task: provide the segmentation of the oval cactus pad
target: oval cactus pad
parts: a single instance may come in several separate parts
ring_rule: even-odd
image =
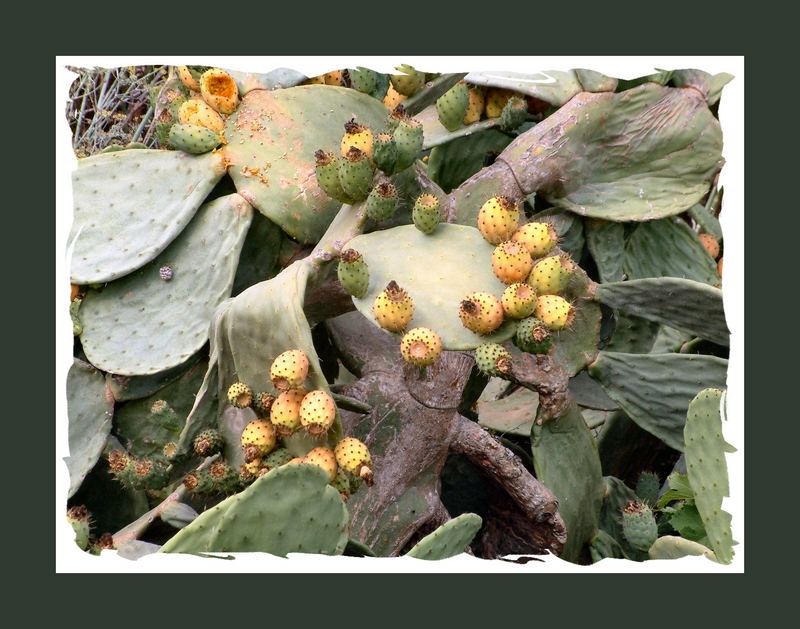
[[[509,320],[490,336],[480,336],[464,327],[459,316],[460,302],[471,293],[481,291],[500,297],[506,287],[493,275],[491,258],[494,247],[485,241],[477,229],[462,225],[440,224],[432,235],[425,235],[412,224],[358,236],[350,241],[347,246],[361,253],[368,266],[370,277],[368,291],[364,297],[353,301],[359,311],[377,326],[372,307],[375,299],[392,279],[409,293],[414,303],[414,315],[407,328],[424,327],[432,329],[440,335],[445,350],[470,350],[487,341],[500,342],[511,338],[517,325]]]

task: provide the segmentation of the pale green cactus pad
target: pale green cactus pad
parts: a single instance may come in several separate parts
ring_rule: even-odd
[[[463,553],[472,541],[482,525],[482,517],[472,513],[465,513],[447,522],[418,542],[406,555],[410,557],[427,560],[437,560],[446,559]]]
[[[717,560],[716,556],[712,550],[697,542],[689,540],[676,536],[662,536],[652,545],[648,551],[649,559],[656,560],[668,560],[677,559],[688,556],[704,556],[715,561]]]
[[[465,78],[466,83],[511,90],[542,100],[554,106],[560,106],[564,104],[577,94],[584,90],[574,70],[568,71],[543,71],[535,73],[524,73],[508,71],[476,72],[469,73]],[[593,76],[592,86],[596,88],[599,84]]]
[[[538,393],[525,388],[520,388],[506,397],[497,400],[481,401],[477,402],[477,410],[479,418],[478,423],[482,426],[498,432],[512,434],[526,437],[530,435],[538,408]]]
[[[73,174],[74,218],[68,244],[73,248],[70,263],[71,282],[77,284],[92,284],[110,281],[128,274],[154,259],[180,234],[225,171],[221,156],[215,153],[195,156],[178,151],[139,149],[105,153],[79,160],[77,169]]]
[[[587,219],[584,223],[584,232],[588,248],[597,266],[599,277],[602,282],[610,282],[621,281],[624,277],[623,267],[625,255],[625,224],[599,219]]]
[[[87,356],[92,363],[103,370],[120,375],[147,375],[168,369],[185,361],[207,341],[209,323],[216,306],[229,296],[241,248],[252,217],[252,208],[239,195],[233,194],[204,204],[185,231],[156,259],[138,271],[106,286],[100,291],[89,291],[81,306],[80,316],[83,323],[82,344]],[[173,268],[173,277],[169,282],[161,279],[159,269],[165,264]]]

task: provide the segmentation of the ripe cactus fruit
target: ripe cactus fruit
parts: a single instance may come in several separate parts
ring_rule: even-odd
[[[287,448],[278,448],[268,455],[266,458],[262,459],[262,467],[269,470],[289,462],[293,457]]]
[[[502,377],[510,372],[512,364],[512,358],[510,353],[503,347],[496,343],[485,343],[475,348],[475,356],[476,364],[481,373],[495,377]]]
[[[209,457],[221,451],[224,445],[224,441],[222,436],[218,430],[214,429],[207,429],[198,434],[193,443],[194,450],[197,455],[203,457]]]
[[[253,482],[257,476],[261,468],[261,458],[257,458],[244,463],[240,466],[239,479],[242,484],[247,485]]]
[[[200,154],[209,152],[221,144],[221,138],[219,134],[205,127],[192,124],[175,124],[170,128],[169,135],[169,144],[176,149],[192,154]]]
[[[404,101],[407,97],[401,94],[390,84],[388,87],[387,92],[383,99],[384,105],[390,110],[392,110]]]
[[[508,284],[525,281],[531,272],[533,265],[533,261],[527,250],[520,244],[513,241],[506,241],[497,246],[492,255],[492,268],[494,273],[503,283]]]
[[[485,100],[483,89],[479,86],[469,86],[468,93],[468,105],[463,120],[463,124],[466,125],[472,124],[479,121],[484,110]]]
[[[343,288],[351,295],[357,298],[361,298],[366,294],[369,284],[369,272],[368,267],[361,254],[352,249],[346,249],[341,255],[337,270],[338,279]]]
[[[200,91],[200,85],[197,77],[192,72],[187,66],[177,66],[177,73],[178,77],[185,87],[192,91],[196,92]]]
[[[367,198],[372,184],[373,171],[371,162],[365,153],[356,147],[350,147],[343,159],[338,161],[339,179],[342,189],[347,196],[356,201],[362,201]]]
[[[246,425],[241,435],[241,443],[242,447],[245,451],[245,460],[248,462],[267,455],[275,448],[277,441],[276,431],[272,424],[267,420],[261,419],[256,419]]]
[[[503,321],[504,313],[501,301],[491,294],[484,292],[476,292],[467,296],[460,304],[459,315],[463,325],[470,330],[478,334],[488,334],[499,328]]]
[[[657,525],[651,509],[646,504],[639,502],[629,502],[623,510],[623,514],[622,522],[624,535],[628,542],[636,549],[645,552],[649,549],[656,540],[658,535]]]
[[[427,193],[420,195],[416,200],[412,212],[412,219],[415,225],[419,230],[428,235],[433,233],[441,220],[439,200],[433,195]]]
[[[255,397],[253,403],[253,407],[259,417],[262,418],[268,417],[272,406],[276,398],[272,394],[265,392],[260,392]]]
[[[425,83],[425,73],[419,71],[407,64],[403,64],[395,68],[403,74],[390,74],[390,80],[391,84],[398,93],[406,97],[414,95],[424,87]]]
[[[241,382],[237,382],[230,386],[227,393],[228,400],[231,405],[238,408],[248,408],[252,403],[252,392],[249,386]]]
[[[531,284],[539,295],[559,293],[565,289],[576,267],[573,261],[566,255],[557,255],[543,258],[537,261],[533,267],[528,278],[528,283]]]
[[[85,550],[89,547],[89,542],[91,526],[91,516],[85,506],[75,506],[67,509],[67,519],[74,531],[75,535],[75,542],[81,550]]]
[[[393,332],[400,332],[404,330],[413,317],[414,308],[412,297],[393,280],[388,283],[387,288],[377,296],[373,304],[373,313],[379,325],[386,330]]]
[[[720,253],[720,244],[713,235],[706,233],[702,233],[704,234],[699,234],[698,238],[703,246],[712,258],[716,260]]]
[[[401,354],[405,361],[420,367],[425,367],[434,363],[440,356],[442,349],[442,344],[441,339],[437,333],[427,328],[420,327],[413,329],[406,333],[402,339],[400,347]]]
[[[403,114],[398,118],[393,114],[390,118],[390,124],[393,119],[397,120],[396,128],[394,129],[393,136],[397,152],[397,160],[395,168],[395,172],[399,172],[412,165],[417,158],[423,147],[424,135],[422,125],[416,120],[408,117]]]
[[[373,157],[375,165],[383,172],[390,176],[393,173],[397,162],[397,148],[393,138],[390,134],[382,133],[376,136],[373,147]]]
[[[501,113],[499,124],[500,128],[504,131],[509,132],[514,130],[525,122],[528,113],[526,100],[518,96],[512,96],[505,105]]]
[[[553,226],[547,223],[539,222],[532,222],[524,225],[515,232],[511,238],[513,241],[521,243],[528,251],[533,258],[538,258],[543,256],[550,252],[558,243],[558,236]]]
[[[496,196],[486,201],[479,210],[477,222],[478,228],[482,235],[489,243],[497,245],[510,239],[517,229],[520,216],[519,206],[506,196]]]
[[[337,462],[334,452],[330,448],[324,447],[317,447],[308,452],[304,458],[304,462],[312,465],[316,465],[328,474],[329,482],[333,482],[337,474]]]
[[[300,406],[305,394],[304,389],[290,389],[281,393],[276,399],[272,405],[270,412],[270,420],[279,436],[287,436],[292,434],[300,425]]]
[[[565,299],[557,295],[541,295],[537,297],[537,303],[534,315],[540,320],[551,330],[556,331],[564,328],[571,324],[574,318],[574,309]]]
[[[343,190],[339,179],[340,159],[329,152],[318,150],[315,154],[315,172],[318,184],[325,194],[336,200],[349,204],[353,201]]]
[[[535,317],[528,317],[520,322],[517,328],[514,341],[519,348],[526,352],[534,354],[546,354],[550,349],[552,345],[552,336],[549,328],[541,321]]]
[[[507,103],[514,94],[514,91],[498,88],[489,88],[486,94],[485,111],[487,118],[497,118],[501,116],[503,110]]]
[[[465,82],[461,81],[436,100],[436,107],[439,121],[447,130],[452,131],[457,129],[461,126],[469,104],[469,99],[468,88]]]
[[[336,70],[331,72],[326,73],[323,75],[324,83],[330,86],[344,86],[343,74],[341,70]]]
[[[230,114],[234,112],[238,106],[239,102],[238,88],[234,79],[226,72],[218,68],[211,68],[202,74],[200,81],[200,91],[204,101],[216,111],[225,114]]]
[[[535,309],[536,303],[536,294],[533,288],[527,283],[515,283],[508,286],[501,297],[501,301],[505,314],[510,317],[516,319],[522,319],[531,315]]]
[[[721,278],[723,274],[723,261],[724,257],[720,257],[717,268],[718,273]]]
[[[181,124],[194,125],[204,127],[218,133],[222,133],[224,129],[224,122],[219,114],[202,100],[186,100],[180,107],[178,111],[178,119]]]
[[[341,155],[345,157],[351,147],[355,147],[365,153],[369,159],[372,159],[373,151],[373,136],[371,130],[367,127],[356,122],[355,119],[351,119],[344,125],[345,133],[340,144]]]
[[[270,377],[273,384],[276,388],[282,391],[299,387],[303,384],[307,377],[309,368],[309,362],[307,357],[304,352],[298,349],[294,349],[283,352],[275,358],[270,368]]]
[[[396,210],[398,201],[398,196],[395,186],[389,182],[382,182],[373,188],[367,199],[366,206],[367,214],[370,219],[377,221],[384,221],[390,219],[394,214]]]
[[[299,411],[301,424],[310,435],[317,436],[325,434],[333,424],[336,416],[336,407],[333,398],[326,391],[316,390],[307,394],[302,400]]]
[[[369,452],[365,444],[355,438],[349,437],[340,441],[336,446],[334,450],[336,460],[339,467],[344,470],[366,481],[368,485],[372,485],[373,481],[372,460]]]

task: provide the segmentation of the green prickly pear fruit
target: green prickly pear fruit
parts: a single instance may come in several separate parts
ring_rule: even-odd
[[[357,298],[363,297],[367,292],[369,284],[369,272],[368,267],[361,254],[352,249],[346,249],[341,255],[337,270],[338,279],[343,288],[351,295]]]
[[[83,300],[78,298],[71,300],[69,310],[73,326],[73,336],[80,336],[83,331],[82,323],[80,319],[78,314],[82,301]]]
[[[162,454],[166,460],[171,462],[175,460],[177,456],[178,452],[178,448],[176,442],[169,442],[164,445],[162,450]]]
[[[217,492],[217,488],[214,480],[211,476],[208,470],[200,470],[188,474],[184,477],[183,484],[188,491],[199,496],[206,496],[211,495]]]
[[[224,441],[220,432],[215,429],[208,429],[201,432],[195,439],[193,443],[194,450],[197,455],[203,457],[208,457],[221,452],[224,445]]]
[[[441,354],[442,348],[442,342],[440,336],[435,332],[427,328],[419,327],[411,330],[403,336],[400,346],[401,354],[404,360],[419,367],[425,367],[431,365],[438,359]]]
[[[636,494],[646,505],[653,506],[657,503],[661,485],[658,475],[652,472],[642,472],[638,478],[635,490]]]
[[[535,309],[536,303],[536,294],[533,288],[527,283],[515,283],[508,286],[501,297],[501,301],[505,314],[514,319],[522,319],[531,315]]]
[[[351,147],[355,147],[364,152],[369,159],[372,159],[373,153],[373,136],[371,130],[367,127],[356,122],[355,119],[351,119],[344,125],[345,133],[340,144],[341,154],[344,158]]]
[[[170,128],[169,135],[169,143],[176,149],[192,154],[200,154],[209,152],[221,144],[221,138],[219,134],[205,127],[191,124],[175,124]]]
[[[372,485],[373,481],[373,473],[371,456],[366,445],[357,439],[350,437],[340,440],[334,450],[336,460],[339,467],[349,473],[366,481],[368,485]]]
[[[475,348],[475,356],[476,364],[480,372],[486,375],[497,377],[504,377],[510,372],[512,364],[512,358],[510,353],[500,345],[496,343],[485,343]]]
[[[486,335],[497,329],[503,322],[504,313],[501,301],[492,294],[484,292],[476,292],[467,296],[460,304],[459,315],[463,325],[468,329],[478,334]]]
[[[336,477],[338,469],[336,458],[334,452],[330,448],[324,447],[317,447],[308,452],[304,458],[304,462],[318,467],[327,473],[329,477],[329,482],[333,482]]]
[[[244,463],[240,466],[239,475],[239,480],[242,485],[248,485],[255,480],[261,468],[261,458],[257,458]]]
[[[153,416],[152,420],[165,429],[175,432],[179,432],[182,427],[180,419],[174,409],[164,400],[156,400],[151,406],[150,411]]]
[[[333,424],[336,416],[336,408],[335,403],[332,397],[324,391],[316,390],[307,394],[303,399],[301,403],[299,412],[301,424],[308,433],[313,436],[319,436],[327,432]]]
[[[247,424],[241,435],[241,445],[245,452],[245,461],[248,462],[267,455],[274,449],[277,443],[276,431],[272,424],[267,420],[261,419],[256,419]]]
[[[252,390],[245,383],[237,382],[229,387],[227,394],[228,403],[237,408],[246,408],[251,406],[253,400],[252,395]]]
[[[376,166],[385,174],[390,175],[394,172],[397,161],[397,148],[393,138],[390,134],[384,133],[376,135],[373,148],[373,159]]]
[[[355,147],[351,147],[343,159],[339,161],[339,179],[343,192],[355,201],[362,201],[366,199],[370,191],[372,185],[373,173],[371,162],[364,152]]]
[[[528,278],[528,283],[533,286],[536,291],[539,295],[554,294],[561,292],[566,288],[572,275],[577,267],[574,263],[567,255],[557,255],[543,258],[537,261],[533,267]]]
[[[464,117],[467,111],[469,103],[469,97],[468,88],[465,82],[460,81],[443,95],[436,101],[436,107],[439,120],[446,129],[450,131],[454,131],[462,126]]]
[[[216,460],[208,469],[208,473],[212,483],[213,489],[213,493],[219,493],[229,495],[237,492],[241,487],[239,475],[225,460]]]
[[[421,124],[416,120],[403,115],[398,119],[393,133],[393,137],[397,153],[397,159],[395,167],[395,172],[399,172],[407,168],[413,164],[422,150],[424,138],[423,128]]]
[[[401,121],[408,121],[409,117],[405,111],[405,107],[402,103],[398,103],[395,107],[391,108],[387,120],[387,126],[390,131],[394,132]]]
[[[339,470],[335,478],[329,483],[340,493],[342,500],[347,501],[351,493],[353,493],[353,489],[351,484],[350,477],[343,470]]]
[[[574,308],[563,298],[557,295],[541,295],[537,297],[537,304],[534,314],[539,319],[551,330],[555,331],[563,329],[571,324],[574,319]]]
[[[403,64],[394,68],[403,74],[390,74],[390,80],[392,85],[397,92],[405,97],[412,96],[422,89],[425,84],[425,73],[419,71],[407,64]]]
[[[441,221],[440,206],[438,199],[434,195],[426,193],[418,197],[415,202],[412,212],[412,219],[416,227],[424,233],[429,235],[433,233],[438,225]]]
[[[359,67],[356,69],[348,69],[347,71],[351,86],[355,89],[363,93],[371,95],[378,87],[378,74],[370,69]]]
[[[342,188],[339,178],[340,159],[329,152],[318,150],[315,154],[315,172],[318,184],[325,194],[336,200],[349,204],[352,203],[352,199],[346,194]]]
[[[163,489],[169,481],[169,477],[166,465],[161,461],[154,459],[141,459],[134,462],[134,471],[135,477],[133,486],[140,489],[157,490]]]
[[[506,196],[498,196],[491,198],[483,204],[479,211],[477,222],[479,231],[490,244],[497,245],[510,239],[517,229],[520,217],[519,206]]]
[[[623,510],[623,533],[628,542],[636,549],[645,552],[649,549],[656,540],[658,535],[657,526],[653,513],[649,506],[640,502],[629,502]]]
[[[519,282],[524,282],[528,277],[533,266],[533,260],[525,247],[518,243],[513,241],[505,241],[496,247],[492,255],[492,269],[497,278],[506,284],[511,284]],[[538,293],[538,287],[534,286]]]
[[[404,330],[413,317],[414,307],[412,297],[392,279],[387,286],[376,298],[373,304],[373,313],[379,325],[390,332],[400,332]]]
[[[294,457],[287,448],[278,448],[268,455],[266,458],[262,459],[262,468],[266,468],[268,470],[278,467],[287,463]]]
[[[548,352],[552,345],[552,336],[548,327],[541,321],[535,317],[529,317],[520,321],[517,329],[515,339],[515,344],[521,349],[526,352],[534,354],[544,354]]]
[[[270,419],[278,434],[283,437],[291,435],[300,425],[300,406],[305,394],[304,389],[290,389],[281,393],[274,402],[270,411]]]
[[[260,392],[255,396],[253,403],[253,407],[256,411],[259,418],[265,418],[269,416],[272,405],[277,397],[267,392]]]
[[[371,219],[377,221],[384,221],[390,219],[394,214],[396,210],[398,201],[398,196],[395,186],[389,182],[382,182],[373,188],[368,197],[366,202],[367,216]]]
[[[284,352],[277,356],[271,365],[270,370],[270,378],[275,388],[282,391],[297,388],[302,386],[308,375],[309,363],[308,359],[304,352],[298,349],[293,349]]]
[[[524,245],[533,258],[538,258],[543,256],[550,252],[558,243],[558,236],[553,226],[547,223],[539,222],[534,222],[523,225],[513,235],[511,239]]]
[[[91,516],[85,506],[73,506],[67,510],[67,519],[71,525],[75,533],[75,543],[83,550],[87,550],[89,546],[90,533],[91,529]]]
[[[216,111],[225,114],[230,114],[234,112],[238,106],[239,102],[238,86],[233,78],[226,72],[218,68],[211,68],[202,74],[200,78],[200,92],[204,101]]]
[[[224,130],[224,122],[221,116],[202,100],[191,99],[182,103],[178,111],[178,119],[181,124],[201,126],[221,134]]]
[[[504,107],[500,116],[499,125],[503,131],[509,132],[514,130],[524,123],[527,118],[527,104],[525,100],[519,96],[513,96],[507,102]]]

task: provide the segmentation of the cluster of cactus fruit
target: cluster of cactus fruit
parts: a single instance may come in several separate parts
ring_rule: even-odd
[[[721,431],[728,337],[721,300],[722,236],[719,226],[721,138],[714,110],[722,79],[687,70],[626,83],[584,69],[552,74],[552,81],[519,81],[513,73],[430,74],[402,64],[393,75],[357,66],[309,78],[283,68],[262,76],[199,66],[178,66],[153,100],[160,151],[129,145],[82,160],[74,178],[76,217],[70,307],[77,352],[70,376],[70,521],[79,548],[95,553],[147,538],[162,552],[266,551],[446,558],[469,549],[483,557],[547,551],[577,562],[622,558],[638,561],[701,553],[725,564],[733,558],[730,517],[719,507],[728,490]],[[482,518],[451,502],[443,484],[473,495],[487,518],[497,517],[478,472],[514,500],[535,494],[540,500],[516,504],[525,518],[484,527]],[[453,518],[420,539],[441,513],[439,498]],[[455,365],[469,363],[462,392]],[[457,457],[468,460],[469,474],[455,474]],[[448,461],[442,470],[431,471],[431,460]],[[440,396],[423,400],[435,382]],[[482,430],[497,438],[480,445]],[[496,538],[509,525],[515,535]],[[174,528],[150,527],[158,519]]]

